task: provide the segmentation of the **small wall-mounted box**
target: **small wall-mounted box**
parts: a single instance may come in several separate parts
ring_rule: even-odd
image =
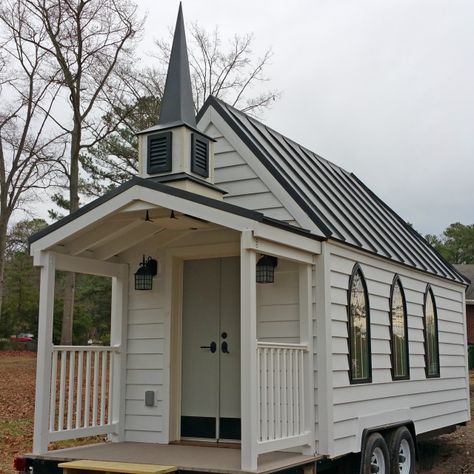
[[[157,395],[155,391],[149,390],[147,391],[145,391],[145,406],[150,407],[152,407],[156,405],[156,403]]]

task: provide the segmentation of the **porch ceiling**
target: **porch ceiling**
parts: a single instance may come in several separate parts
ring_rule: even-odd
[[[217,229],[218,225],[175,211],[142,202],[140,207],[137,202],[129,209],[128,207],[107,217],[99,222],[91,225],[74,234],[69,236],[54,246],[53,250],[75,256],[80,256],[105,261],[112,259],[119,259],[122,254],[139,245],[151,239],[155,240],[158,245],[165,246],[182,238],[192,232]]]

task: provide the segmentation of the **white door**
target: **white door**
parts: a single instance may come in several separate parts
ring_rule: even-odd
[[[238,256],[212,259],[185,261],[184,265],[183,286],[182,352],[181,438],[240,439],[240,264]]]

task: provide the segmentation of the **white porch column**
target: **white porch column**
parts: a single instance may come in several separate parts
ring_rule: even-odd
[[[314,375],[313,360],[314,356],[313,341],[313,275],[312,273],[313,265],[307,264],[300,264],[299,269],[299,297],[300,319],[300,342],[307,345],[308,350],[304,358],[304,407],[305,411],[304,415],[305,431],[311,433],[311,442],[303,449],[303,454],[310,455],[315,455],[315,426],[314,385]]]
[[[49,416],[51,376],[51,363],[52,345],[54,302],[55,276],[55,257],[53,253],[46,252],[41,254],[40,259],[41,264],[40,285],[39,313],[38,320],[38,336],[37,359],[36,382],[35,410],[33,444],[33,454],[39,454],[47,452],[48,448]]]
[[[128,307],[129,273],[127,265],[121,265],[120,271],[118,275],[112,278],[111,330],[111,336],[110,345],[120,348],[119,352],[114,352],[113,357],[112,390],[112,423],[118,427],[117,432],[111,435],[112,442],[124,442],[125,406],[126,374],[126,353]]]
[[[248,230],[241,233],[241,469],[248,471],[257,471],[257,429],[258,425],[257,412],[257,333],[256,310],[256,252],[249,249],[253,240],[252,232]]]

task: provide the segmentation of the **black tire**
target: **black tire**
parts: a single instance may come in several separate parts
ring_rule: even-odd
[[[376,432],[369,435],[365,443],[364,449],[361,455],[361,459],[360,474],[390,474],[390,460],[388,448],[384,438],[380,433]]]
[[[415,447],[412,435],[406,426],[402,426],[389,433],[387,440],[390,457],[391,470],[389,474],[414,474],[416,461],[415,458]]]

